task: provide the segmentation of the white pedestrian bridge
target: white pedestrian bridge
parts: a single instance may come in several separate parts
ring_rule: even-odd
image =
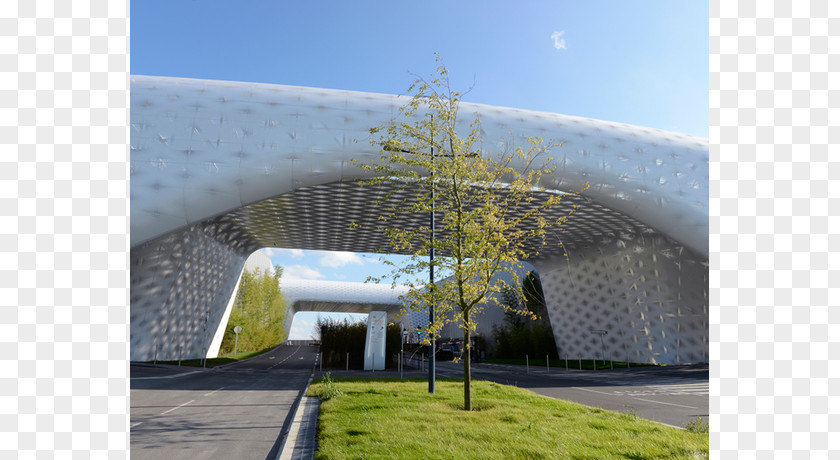
[[[375,200],[388,189],[401,186],[359,187],[356,181],[366,176],[350,159],[368,163],[377,160],[380,152],[369,143],[369,129],[397,117],[408,97],[289,86],[142,76],[131,77],[131,196],[131,360],[143,360],[214,355],[213,339],[220,328],[246,259],[256,250],[267,247],[376,253],[388,244],[375,218],[382,213]],[[569,256],[556,249],[529,261],[540,274],[559,355],[597,357],[601,352],[600,337],[589,332],[595,328],[608,331],[604,339],[608,355],[633,361],[668,363],[708,361],[708,139],[619,123],[526,110],[462,103],[459,110],[467,123],[474,114],[480,117],[483,137],[482,155],[494,155],[523,144],[531,136],[564,143],[553,155],[556,171],[541,184],[552,190],[577,191],[587,182],[591,188],[562,206],[578,205],[578,210],[562,228],[550,233]],[[316,287],[300,308],[330,309],[330,303],[318,298]],[[427,216],[406,216],[399,225],[426,225]],[[565,215],[569,207],[559,207],[555,212]],[[361,304],[348,297],[346,305]]]

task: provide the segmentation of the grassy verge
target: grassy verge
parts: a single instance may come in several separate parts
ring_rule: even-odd
[[[463,412],[463,384],[461,380],[438,379],[435,395],[429,395],[426,379],[333,379],[333,396],[322,402],[319,424],[317,459],[420,459],[474,458],[479,459],[560,459],[575,458],[602,459],[709,458],[709,434],[681,430],[638,418],[634,414],[613,412],[540,396],[530,391],[486,381],[474,381],[472,386],[474,411]],[[324,388],[323,383],[315,381],[310,388],[309,396],[320,396]]]
[[[587,359],[579,360],[577,359],[569,359],[568,363],[564,360],[560,359],[556,360],[552,359],[550,362],[550,368],[561,368],[565,369],[568,365],[568,369],[593,369],[593,359]],[[490,358],[484,360],[483,363],[509,364],[526,366],[526,359],[504,359]],[[527,363],[532,367],[540,367],[545,368],[546,363],[545,359],[530,359]],[[595,360],[596,369],[610,369],[611,365],[610,361]],[[639,367],[662,366],[658,364],[640,363],[630,363],[629,368]],[[614,361],[612,364],[613,368],[628,368],[628,362]]]
[[[226,355],[215,358],[206,359],[206,367],[210,368],[232,363],[263,354],[272,350],[274,347],[263,350]],[[203,367],[202,359],[185,359],[180,361],[181,366],[196,367]],[[155,363],[160,364],[178,365],[179,361],[163,361],[159,360]],[[151,363],[154,361],[148,361],[145,363]]]

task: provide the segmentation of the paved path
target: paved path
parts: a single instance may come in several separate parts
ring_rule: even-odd
[[[698,417],[708,420],[709,408],[709,377],[708,364],[590,371],[569,370],[553,368],[548,370],[531,366],[528,372],[524,366],[478,364],[472,366],[473,379],[491,380],[499,383],[515,385],[549,397],[567,400],[605,409],[622,412],[634,412],[640,417],[679,427]],[[442,377],[463,378],[463,365],[444,362],[437,364],[436,374]]]
[[[291,421],[290,410],[306,385],[316,361],[317,348],[308,346],[280,346],[274,350],[251,360],[216,369],[200,369],[187,367],[131,365],[130,446],[133,459],[273,459],[277,457],[283,434]]]

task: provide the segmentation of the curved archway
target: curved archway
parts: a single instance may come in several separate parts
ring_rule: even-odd
[[[359,190],[354,181],[364,176],[349,160],[373,161],[378,153],[366,142],[369,128],[395,117],[405,101],[398,96],[273,85],[134,76],[131,85],[131,360],[206,354],[247,256],[260,247],[275,247],[370,252],[385,245],[381,233],[349,233],[349,222],[376,215],[370,190]],[[581,209],[566,225],[562,237],[569,259],[551,253],[533,262],[542,276],[560,354],[590,353],[587,327],[614,329],[610,350],[632,352],[635,360],[665,362],[708,360],[708,144],[705,139],[652,129],[569,116],[463,103],[460,111],[479,115],[484,132],[483,152],[491,155],[534,135],[565,142],[556,156],[556,173],[543,185],[556,190],[577,190],[586,181],[592,186],[580,199]]]

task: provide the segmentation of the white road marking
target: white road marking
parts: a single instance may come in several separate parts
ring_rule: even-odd
[[[148,377],[135,377],[129,379],[131,380],[146,380],[163,379],[167,379],[172,378],[181,377],[194,374],[201,372],[202,371],[191,371],[193,372],[188,372],[180,374],[166,376]]]
[[[301,347],[299,345],[298,348],[291,354],[279,362],[278,362],[270,367],[268,368],[271,369],[275,367],[278,366],[284,362],[289,359],[293,356],[299,351]],[[303,359],[302,357],[299,359]]]
[[[696,382],[698,383],[674,384],[650,384],[646,386],[660,388],[700,388],[708,386],[708,382]]]
[[[585,388],[577,387],[571,387],[574,389],[582,390],[605,395],[614,396],[615,396],[615,394],[598,391]]]
[[[173,411],[179,408],[187,405],[195,401],[193,400],[191,400],[191,401],[170,409],[160,414],[161,416]]]
[[[649,400],[640,398],[632,398],[634,399],[642,401],[660,404],[680,407],[694,409],[699,409],[696,407],[664,402],[658,401]],[[578,387],[573,387],[571,388],[581,390],[611,396],[618,396],[614,393],[609,393]]]
[[[673,406],[686,408],[695,409],[699,409],[696,407],[677,404],[669,403],[658,401],[648,400],[640,398],[634,398],[634,399],[642,401],[660,404]]]
[[[144,422],[138,422],[130,426],[130,429],[132,429],[137,426],[143,423]]]
[[[634,396],[645,396],[668,395],[677,396],[681,395],[702,396],[708,396],[709,392],[709,386],[707,382],[705,383],[700,383],[676,385],[644,385],[632,390],[614,390],[615,394],[619,395]]]
[[[225,388],[226,387],[222,387],[212,392],[203,395],[206,396],[204,397],[210,396],[215,393]]]

